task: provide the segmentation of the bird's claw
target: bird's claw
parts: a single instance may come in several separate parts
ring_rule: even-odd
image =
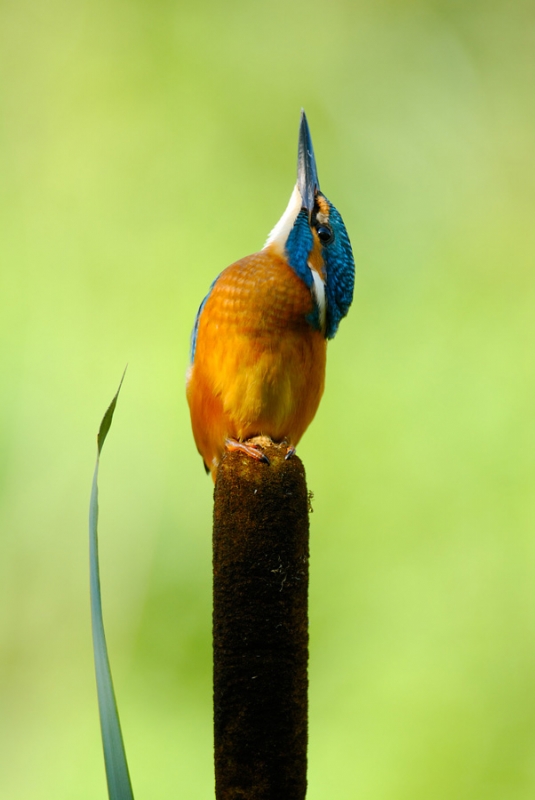
[[[293,446],[289,446],[287,449],[286,455],[285,456],[285,460],[288,460],[293,457],[297,449]]]
[[[255,459],[268,465],[270,465],[270,461],[266,454],[260,449],[258,445],[244,443],[234,439],[228,438],[225,443],[225,447],[229,452],[240,451]]]

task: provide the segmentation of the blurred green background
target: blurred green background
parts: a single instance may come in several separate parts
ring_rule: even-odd
[[[163,0],[4,0],[0,9],[0,795],[7,800],[90,799],[106,797],[91,649],[88,590],[87,512],[98,424],[128,361],[129,368],[101,469],[101,559],[106,623],[118,698],[136,798],[213,798],[211,711],[211,485],[193,445],[183,387],[192,321],[210,282],[225,265],[259,248],[284,209],[294,183],[299,110],[304,105],[311,125],[322,187],[343,215],[352,238],[358,272],[354,306],[329,350],[327,388],[320,411],[299,449],[315,496],[312,532],[309,800],[521,800],[535,795],[535,449],[533,352],[535,339],[535,12],[531,2],[432,0],[357,2],[170,2]]]

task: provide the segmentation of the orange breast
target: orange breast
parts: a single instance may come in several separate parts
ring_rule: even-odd
[[[214,477],[228,437],[244,440],[257,435],[265,435],[276,441],[287,440],[289,444],[296,445],[314,416],[323,393],[325,372],[326,342],[324,336],[306,321],[306,315],[313,309],[310,291],[281,257],[267,249],[230,265],[218,278],[205,304],[199,320],[194,361],[188,373],[187,392],[195,441],[202,456]]]

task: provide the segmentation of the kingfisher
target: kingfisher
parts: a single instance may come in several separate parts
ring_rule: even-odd
[[[320,189],[312,141],[306,115],[302,110],[298,138],[297,181],[285,211],[269,235],[263,249],[230,265],[213,282],[197,313],[191,337],[190,365],[187,373],[186,390],[195,442],[207,472],[216,480],[218,466],[226,451],[239,450],[251,457],[269,463],[261,447],[269,440],[287,445],[287,458],[292,456],[297,445],[316,413],[324,390],[327,341],[334,337],[352,302],[355,270],[351,244],[341,215]]]

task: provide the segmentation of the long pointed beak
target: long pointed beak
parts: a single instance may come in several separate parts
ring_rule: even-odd
[[[306,116],[304,110],[302,110],[300,123],[298,147],[297,183],[302,199],[302,207],[308,210],[309,214],[313,212],[316,194],[320,187],[318,178],[314,153],[311,136]]]

